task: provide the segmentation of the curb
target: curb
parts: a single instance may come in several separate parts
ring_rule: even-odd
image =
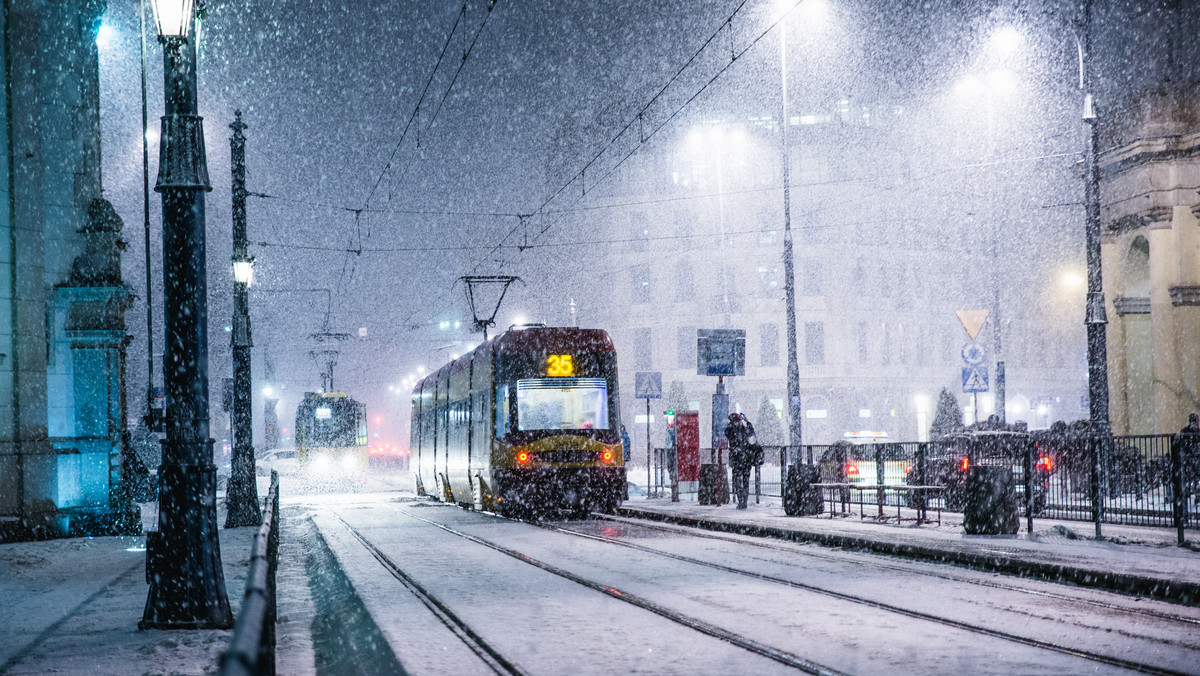
[[[622,506],[617,510],[620,515],[720,532],[727,532],[758,537],[766,537],[799,542],[814,542],[825,546],[867,551],[938,563],[950,563],[988,572],[998,572],[1028,578],[1039,579],[1151,598],[1176,603],[1194,605],[1200,603],[1200,583],[1102,571],[1073,566],[1029,561],[1008,556],[977,554],[919,545],[892,543],[860,537],[737,523],[660,513]]]

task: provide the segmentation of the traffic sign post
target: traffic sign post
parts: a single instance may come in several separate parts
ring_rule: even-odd
[[[635,398],[642,398],[646,400],[646,434],[647,456],[647,498],[650,493],[651,469],[652,461],[650,421],[651,420],[650,405],[650,399],[658,399],[662,397],[662,383],[661,372],[636,372],[635,377]]]
[[[986,364],[978,364],[962,367],[962,385],[964,393],[971,393],[973,396],[973,416],[977,425],[979,421],[977,392],[988,392],[988,370]]]

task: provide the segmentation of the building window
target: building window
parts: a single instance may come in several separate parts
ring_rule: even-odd
[[[638,265],[631,268],[631,302],[635,304],[651,302],[650,279],[651,272],[649,266],[643,265]]]
[[[691,300],[695,297],[694,278],[690,261],[686,260],[678,260],[675,266],[675,301],[687,301]]]
[[[824,327],[823,322],[805,322],[805,345],[806,363],[810,365],[823,365],[825,361],[824,336]]]
[[[808,259],[802,265],[801,273],[802,287],[802,295],[807,296],[819,296],[823,295],[822,286],[822,269],[820,265],[816,260]]]
[[[759,329],[760,335],[760,366],[777,366],[780,362],[780,346],[778,325],[774,324],[762,324]]]
[[[634,347],[633,352],[635,367],[640,370],[650,370],[652,367],[652,330],[649,328],[636,328],[634,331]]]
[[[635,212],[631,219],[631,227],[630,234],[631,248],[636,251],[646,251],[650,235],[650,229],[649,222],[641,212]]]
[[[759,278],[759,290],[762,297],[775,298],[779,297],[780,289],[780,272],[778,267],[774,266],[761,266],[758,268]]]
[[[860,365],[867,365],[869,357],[868,344],[868,326],[866,321],[860,321],[857,328],[858,350],[858,359]]]
[[[694,369],[697,364],[697,335],[695,327],[677,327],[677,367],[681,369]]]

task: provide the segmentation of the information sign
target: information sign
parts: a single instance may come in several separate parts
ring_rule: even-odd
[[[719,329],[707,330],[701,329],[696,332],[698,337],[697,350],[697,374],[711,376],[741,376],[745,374],[745,351],[746,331],[738,329]]]

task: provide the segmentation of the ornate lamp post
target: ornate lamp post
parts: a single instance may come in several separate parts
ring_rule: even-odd
[[[246,235],[245,134],[240,111],[236,111],[231,140],[233,252],[232,264],[234,276],[234,310],[232,340],[234,379],[233,423],[234,441],[226,503],[227,507],[226,528],[257,525],[261,522],[257,496],[252,426],[251,330],[248,303],[248,291],[253,275],[253,257],[249,255]]]
[[[161,193],[164,235],[165,381],[167,394],[166,431],[159,474],[159,529],[147,535],[147,575],[149,591],[140,629],[173,629],[227,628],[233,624],[225,588],[216,521],[216,476],[209,425],[204,193],[211,190],[207,170],[201,117],[197,115],[196,46],[188,37],[198,16],[192,0],[153,0],[154,15],[164,52],[164,110],[156,191]]]

